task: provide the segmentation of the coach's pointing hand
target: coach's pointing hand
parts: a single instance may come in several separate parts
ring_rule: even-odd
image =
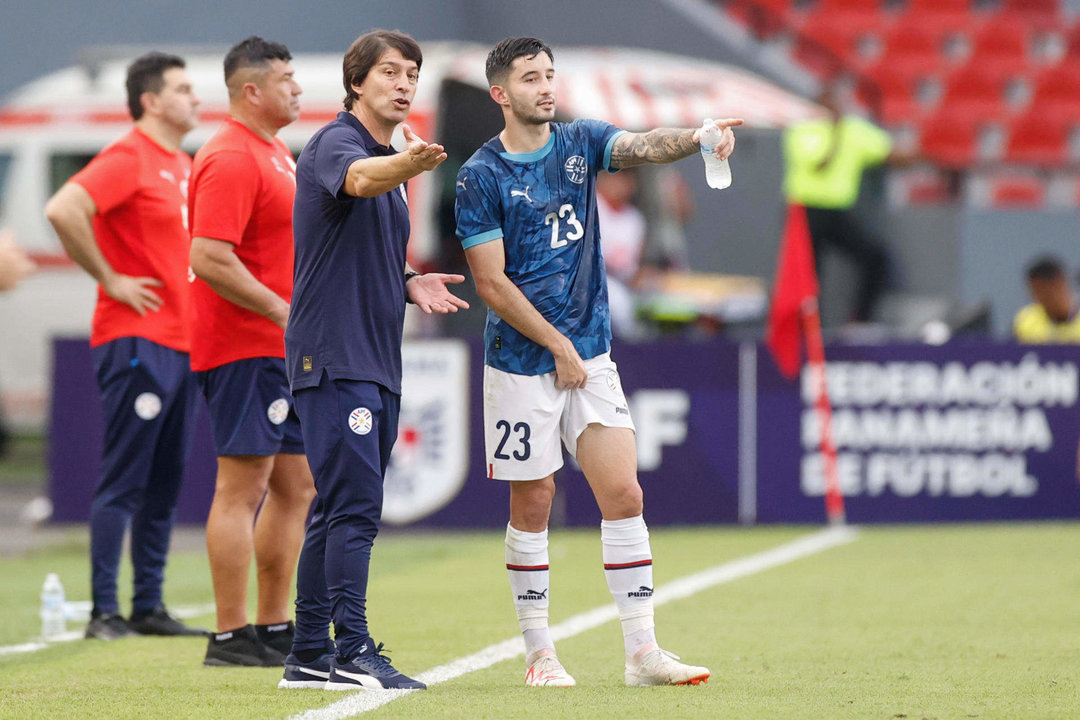
[[[428,171],[433,169],[446,160],[447,155],[443,146],[435,143],[429,144],[413,133],[411,129],[406,123],[401,126],[408,148],[409,160],[422,170]]]

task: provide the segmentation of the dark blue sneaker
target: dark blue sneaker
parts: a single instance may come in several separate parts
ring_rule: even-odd
[[[289,654],[284,660],[284,675],[278,684],[278,688],[300,688],[323,689],[330,675],[333,653],[326,653],[313,662],[303,663],[293,654]]]
[[[383,654],[383,643],[376,645],[370,638],[361,646],[359,654],[345,664],[335,657],[331,660],[331,670],[324,689],[331,690],[384,689],[426,689],[426,684],[408,677],[393,668],[387,656]]]

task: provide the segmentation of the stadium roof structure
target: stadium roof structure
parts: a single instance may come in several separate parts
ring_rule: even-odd
[[[748,128],[777,128],[821,112],[817,105],[756,75],[736,67],[685,56],[631,48],[560,47],[555,49],[560,116],[600,118],[634,131],[660,126],[697,126],[704,117],[743,117]],[[137,53],[129,49],[129,54],[69,67],[47,75],[16,90],[0,110],[0,129],[66,123],[101,125],[129,123],[124,92],[125,67]],[[413,111],[420,114],[434,114],[442,81],[450,79],[487,90],[484,67],[488,47],[470,43],[436,42],[423,44],[424,60]],[[342,108],[341,54],[302,54],[292,61],[302,88],[300,121],[283,131],[283,137],[309,135]],[[222,73],[222,53],[201,53],[184,55],[201,103],[202,132],[210,133],[210,122],[227,114],[227,98]]]

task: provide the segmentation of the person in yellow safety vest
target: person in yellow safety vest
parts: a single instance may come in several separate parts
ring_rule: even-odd
[[[869,322],[887,279],[887,257],[879,242],[859,224],[850,212],[857,201],[864,169],[886,162],[907,163],[911,158],[910,154],[896,149],[889,134],[863,118],[843,113],[842,104],[835,89],[829,86],[817,100],[828,112],[828,116],[793,125],[784,132],[783,143],[785,166],[784,191],[789,204],[804,205],[812,240],[816,266],[820,269],[822,254],[827,248],[841,252],[856,265],[859,276],[852,319],[856,322]]]
[[[1080,310],[1061,263],[1055,258],[1047,256],[1038,259],[1029,266],[1026,273],[1029,291],[1034,302],[1020,309],[1014,318],[1013,333],[1017,342],[1029,344],[1067,344],[1080,343]]]

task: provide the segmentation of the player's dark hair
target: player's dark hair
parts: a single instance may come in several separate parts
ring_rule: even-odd
[[[1027,277],[1029,281],[1044,280],[1054,280],[1064,277],[1064,269],[1058,259],[1052,256],[1045,256],[1037,259],[1027,267]]]
[[[405,59],[416,62],[418,70],[422,64],[422,52],[417,42],[411,36],[399,31],[374,30],[359,37],[354,41],[343,58],[343,83],[346,94],[343,103],[346,110],[350,110],[358,97],[352,86],[362,84],[371,69],[388,49],[397,49]]]
[[[257,36],[251,36],[240,42],[231,48],[226,55],[224,61],[224,77],[227,85],[234,74],[239,70],[247,68],[266,68],[272,60],[290,61],[292,57],[287,47],[283,44],[266,40]],[[233,88],[229,87],[232,95]]]
[[[489,85],[496,85],[504,82],[515,60],[521,57],[531,58],[542,52],[546,53],[551,61],[554,61],[553,53],[549,46],[540,39],[529,37],[519,37],[517,38],[507,38],[499,42],[490,52],[487,57],[485,68],[486,75]]]
[[[164,86],[164,74],[166,70],[173,68],[186,68],[185,61],[178,56],[157,52],[150,52],[135,59],[127,68],[126,84],[128,108],[133,119],[137,121],[143,116],[144,112],[141,102],[141,95],[146,92],[160,93]]]

